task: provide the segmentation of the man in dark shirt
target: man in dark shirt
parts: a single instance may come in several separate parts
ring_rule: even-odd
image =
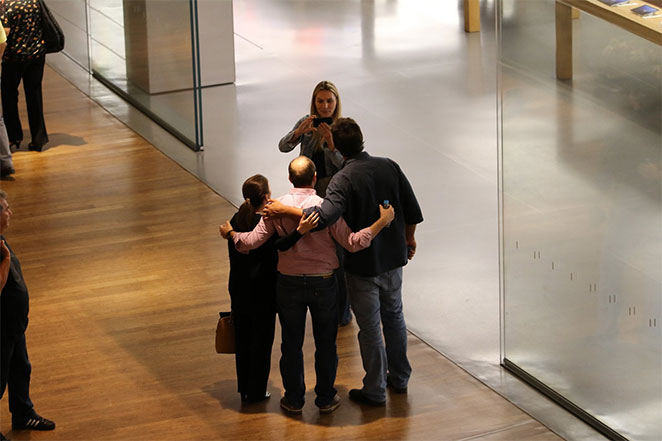
[[[27,287],[24,281],[19,260],[6,242],[3,235],[9,224],[10,219],[13,213],[9,207],[7,194],[0,189],[0,283],[2,281],[0,299],[0,338],[1,342],[0,365],[0,399],[4,396],[5,388],[9,388],[9,407],[12,414],[12,430],[52,430],[56,427],[54,422],[42,417],[35,412],[29,396],[29,388],[31,368],[27,352],[25,334],[28,323],[29,300]],[[0,434],[0,439],[6,439]]]
[[[423,221],[422,213],[411,186],[398,164],[387,158],[373,157],[363,150],[363,138],[359,125],[350,118],[340,118],[332,126],[334,145],[346,159],[344,167],[335,174],[327,189],[326,196],[321,206],[303,210],[306,214],[316,210],[320,216],[319,229],[334,222],[341,214],[353,232],[372,224],[379,215],[374,202],[383,203],[387,202],[395,208],[395,220],[372,241],[371,247],[356,253],[346,253],[345,258],[346,281],[352,306],[360,329],[359,342],[365,373],[362,389],[351,389],[349,398],[361,403],[376,406],[384,406],[386,397],[385,389],[388,384],[394,392],[405,393],[411,372],[411,368],[406,355],[407,333],[402,308],[401,290],[402,282],[402,268],[414,255],[416,248],[415,234],[416,224]],[[273,202],[265,209],[268,216],[284,215],[301,216],[302,211]]]

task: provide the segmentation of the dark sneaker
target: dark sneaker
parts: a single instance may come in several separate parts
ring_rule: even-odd
[[[280,401],[280,407],[287,412],[291,414],[298,415],[302,414],[302,407],[296,407],[290,404],[287,399],[284,396]]]
[[[396,387],[392,382],[390,378],[391,377],[387,377],[387,387],[391,389],[394,392],[398,394],[406,394],[408,390],[406,386],[404,387]]]
[[[340,397],[336,394],[331,401],[331,402],[326,405],[322,406],[319,406],[319,412],[323,414],[327,414],[331,413],[337,409],[340,405],[341,401]]]
[[[385,406],[386,401],[377,401],[365,396],[361,389],[352,389],[349,393],[350,399],[361,404],[369,405],[374,407],[378,407]]]
[[[12,420],[12,430],[32,430],[47,431],[55,429],[55,423],[52,421],[42,417],[36,414],[23,420]]]

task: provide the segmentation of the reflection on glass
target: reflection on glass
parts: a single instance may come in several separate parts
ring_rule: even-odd
[[[87,12],[86,0],[60,0],[56,2],[48,2],[48,6],[58,22],[64,33],[66,42],[64,53],[89,72],[90,68],[89,62],[88,45]]]
[[[196,117],[196,107],[199,97],[199,88],[194,87],[191,35],[191,10],[193,2],[179,0],[90,0],[90,22],[92,65],[94,75],[149,115],[193,148],[197,149],[201,143],[200,135],[201,131],[196,125],[202,119]]]
[[[500,34],[503,236],[504,357],[618,433],[633,439],[662,439],[662,199],[662,52],[659,45],[634,32],[622,29],[609,21],[584,12],[568,24],[572,29],[571,80],[556,79],[559,58],[556,53],[556,36],[564,27],[557,22],[558,4],[551,0],[506,0],[509,14],[501,17]],[[579,4],[599,5],[598,0],[587,0]]]

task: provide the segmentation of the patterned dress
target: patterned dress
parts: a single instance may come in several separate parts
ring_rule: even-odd
[[[2,60],[9,61],[23,61],[35,59],[45,55],[45,51],[44,42],[42,36],[42,26],[40,6],[38,0],[5,0],[0,16],[0,20],[5,28],[9,28],[11,31],[7,37],[7,46]]]

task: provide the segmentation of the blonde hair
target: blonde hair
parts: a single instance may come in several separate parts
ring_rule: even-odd
[[[312,115],[317,114],[317,110],[315,101],[317,94],[321,91],[329,91],[335,96],[336,102],[336,106],[332,116],[333,122],[342,116],[341,109],[341,101],[337,87],[331,81],[320,81],[315,87],[312,94],[309,114]],[[316,150],[321,149],[322,139],[318,133],[313,133],[314,149]]]
[[[332,82],[328,81],[321,81],[316,85],[312,94],[310,110],[310,115],[317,114],[316,103],[315,104],[316,95],[321,91],[329,91],[334,94],[336,101],[336,107],[332,116],[334,123],[337,118],[342,117],[341,110],[341,102],[340,98],[339,93],[336,87]]]

